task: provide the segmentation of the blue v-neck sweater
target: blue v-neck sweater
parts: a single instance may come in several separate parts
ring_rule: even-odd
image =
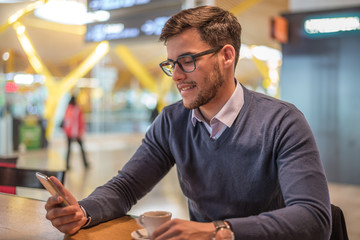
[[[329,195],[326,178],[313,135],[302,113],[293,105],[244,88],[244,104],[233,125],[225,130],[217,140],[212,140],[203,124],[191,125],[191,111],[185,108],[181,101],[165,108],[152,125],[135,154],[119,173],[105,185],[98,188],[87,198],[79,202],[92,218],[91,225],[125,215],[136,202],[153,188],[175,164],[181,188],[188,201],[191,221],[208,222],[215,220],[225,220],[229,222],[235,234],[236,239],[257,240],[273,239],[326,240],[330,237],[331,224]]]

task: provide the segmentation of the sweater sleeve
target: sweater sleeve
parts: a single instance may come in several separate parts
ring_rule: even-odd
[[[167,131],[161,130],[166,126],[162,117],[158,117],[147,132],[143,140],[141,145],[132,157],[118,173],[118,174],[104,185],[97,188],[86,198],[78,203],[83,206],[89,216],[91,216],[91,222],[88,226],[93,226],[102,222],[117,218],[125,215],[135,203],[147,193],[164,177],[174,164],[173,159],[168,154],[166,136]]]
[[[296,109],[290,109],[280,122],[276,132],[273,149],[278,171],[278,178],[284,200],[285,207],[275,210],[248,217],[226,219],[231,225],[237,239],[257,240],[274,239],[279,240],[284,239],[290,239],[325,240],[329,239],[331,228],[331,222],[330,203],[327,182],[314,138],[310,129],[303,115]]]

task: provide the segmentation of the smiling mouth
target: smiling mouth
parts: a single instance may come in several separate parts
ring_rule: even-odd
[[[181,92],[179,93],[184,92],[185,92],[192,89],[196,87],[196,84],[192,83],[190,84],[186,83],[188,84],[178,84],[178,86],[177,86],[179,91]]]

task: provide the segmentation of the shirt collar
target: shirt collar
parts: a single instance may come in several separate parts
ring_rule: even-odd
[[[225,104],[215,116],[210,120],[210,124],[216,119],[224,124],[228,127],[231,127],[233,123],[238,115],[244,103],[244,95],[243,90],[239,82],[235,80],[236,82],[236,87],[233,94]],[[195,126],[197,121],[198,122],[205,122],[205,120],[200,111],[198,108],[192,110],[192,115],[191,119],[193,126]]]

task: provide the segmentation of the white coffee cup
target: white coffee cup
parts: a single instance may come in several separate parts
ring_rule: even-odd
[[[146,212],[140,215],[138,219],[138,223],[144,227],[145,227],[149,237],[149,239],[156,228],[157,228],[164,223],[170,220],[171,220],[172,214],[171,212],[163,211],[148,211],[150,212]]]

